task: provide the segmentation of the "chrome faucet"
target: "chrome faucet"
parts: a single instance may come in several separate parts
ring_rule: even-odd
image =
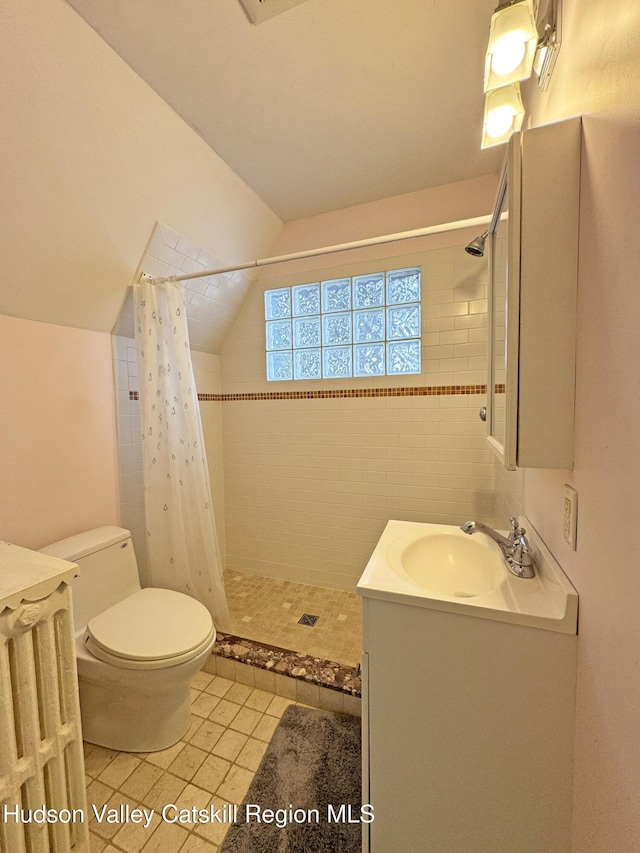
[[[507,538],[491,528],[479,522],[471,521],[465,522],[460,528],[463,532],[470,535],[479,532],[484,533],[497,543],[501,550],[508,568],[516,577],[527,578],[532,578],[535,574],[528,541],[526,537],[526,530],[520,527],[516,518],[510,518],[511,530]]]

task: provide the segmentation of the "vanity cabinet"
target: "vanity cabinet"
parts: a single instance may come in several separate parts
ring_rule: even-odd
[[[426,851],[460,853],[570,853],[570,841],[575,672],[575,636],[390,602],[364,598],[365,653],[363,670],[364,802],[373,804],[375,820],[363,828],[365,853],[422,853]]]
[[[531,579],[516,578],[505,569],[503,579],[486,592],[442,592],[440,582],[450,574],[456,551],[450,540],[449,559],[441,560],[433,549],[430,570],[418,576],[403,574],[403,554],[415,554],[416,544],[455,535],[445,526],[391,520],[387,525],[357,586],[363,605],[363,802],[373,805],[375,821],[363,825],[364,853],[570,853],[578,596],[533,527],[523,517],[537,574]]]
[[[581,118],[576,118],[514,134],[509,144],[488,242],[490,272],[489,313],[488,441],[507,469],[525,467],[569,469],[573,467],[576,320],[581,139]]]

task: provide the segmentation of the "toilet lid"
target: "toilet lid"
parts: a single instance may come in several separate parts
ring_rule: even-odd
[[[179,592],[163,589],[145,588],[124,599],[89,621],[87,627],[92,646],[97,652],[100,648],[109,655],[133,661],[156,661],[184,656],[203,645],[213,634],[213,625],[210,613],[199,601]]]

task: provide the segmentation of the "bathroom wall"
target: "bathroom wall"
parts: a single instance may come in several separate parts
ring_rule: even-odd
[[[472,258],[462,249],[472,234],[458,232],[367,251],[362,261],[356,254],[296,263],[297,270],[266,268],[248,297],[222,351],[223,395],[223,435],[227,524],[227,567],[331,587],[353,589],[387,520],[391,518],[459,523],[471,516],[495,523],[493,462],[484,440],[485,427],[478,417],[486,381],[486,261]],[[265,373],[264,288],[405,266],[422,264],[423,373],[415,376],[267,383]],[[286,225],[276,252],[346,241],[373,234],[420,227],[431,214],[439,222],[487,213],[493,205],[496,184],[493,178],[472,186],[436,190]],[[447,209],[442,200],[458,199]]]
[[[495,482],[496,504],[498,517],[503,520],[503,527],[507,527],[506,520],[513,516],[518,516],[524,514],[524,485],[525,469],[518,468],[514,471],[507,471],[496,459],[494,463],[495,469]]]
[[[0,33],[0,75],[3,81],[3,133],[0,139],[0,257],[0,320],[8,335],[2,335],[4,406],[0,426],[0,536],[32,548],[96,525],[120,523],[115,427],[113,361],[109,334],[120,315],[132,278],[158,219],[226,260],[237,261],[265,254],[282,226],[278,217],[63,0],[24,0],[2,5]],[[130,505],[139,490],[128,470],[123,489],[124,504]],[[121,447],[132,447],[131,441],[121,435]],[[198,343],[209,345],[203,329]]]
[[[36,550],[51,542],[97,526],[119,523],[114,396],[109,335],[25,320],[0,316],[0,346],[2,413],[0,420],[0,539]]]
[[[640,452],[640,394],[637,345],[640,314],[638,221],[640,216],[640,8],[636,0],[622,0],[613,6],[606,0],[564,0],[563,45],[549,90],[540,94],[533,85],[524,93],[533,126],[584,113],[584,129],[580,224],[575,452],[574,471],[525,470],[519,473],[524,510],[580,593],[573,829],[573,853],[640,850],[640,632],[636,518],[640,511]],[[562,538],[563,483],[570,483],[578,492],[578,541],[575,553]],[[499,478],[505,489],[519,488],[516,477]]]
[[[0,32],[0,75],[3,81],[3,132],[0,142],[0,182],[4,199],[0,212],[0,313],[64,325],[110,332],[118,318],[132,278],[156,221],[161,221],[218,256],[235,262],[265,254],[282,227],[281,221],[202,139],[127,65],[64,0],[25,0],[3,4]]]

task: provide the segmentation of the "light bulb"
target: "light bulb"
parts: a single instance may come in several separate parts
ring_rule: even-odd
[[[514,30],[500,37],[492,48],[491,65],[492,69],[497,75],[502,76],[509,74],[515,70],[525,57],[526,45],[528,38],[527,34],[521,30]]]
[[[508,105],[502,105],[490,111],[487,117],[485,127],[486,134],[492,138],[498,138],[504,136],[510,129],[512,125],[515,113],[513,108]]]
[[[537,49],[535,57],[533,68],[537,75],[540,76],[543,68],[547,59],[547,55],[549,51],[549,45],[543,44]]]

